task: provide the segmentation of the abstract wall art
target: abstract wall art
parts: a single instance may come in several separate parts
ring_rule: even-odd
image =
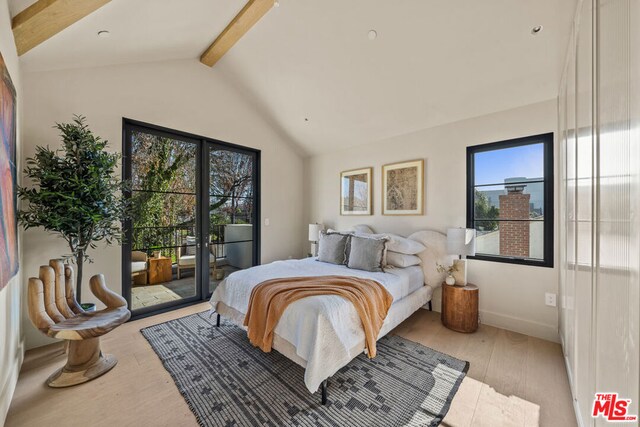
[[[340,211],[341,215],[372,215],[372,168],[364,168],[362,169],[347,171],[341,173],[341,206]]]
[[[406,162],[391,164],[383,166],[382,172],[383,186],[383,215],[422,215],[424,202],[424,160],[415,160]]]
[[[17,222],[17,199],[16,146],[16,92],[4,60],[0,53],[0,290],[4,288],[10,280],[18,271],[18,245]]]

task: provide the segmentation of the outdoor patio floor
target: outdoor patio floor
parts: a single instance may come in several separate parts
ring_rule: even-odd
[[[192,274],[191,276],[185,277],[160,284],[136,286],[132,288],[132,308],[133,310],[165,303],[182,299],[192,297],[196,294],[195,287],[195,279]],[[225,271],[225,278],[231,273],[238,270],[238,268],[228,265],[217,267]],[[210,275],[210,282],[209,289],[212,293],[221,280],[215,280]]]

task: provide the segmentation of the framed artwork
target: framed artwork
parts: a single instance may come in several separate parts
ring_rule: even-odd
[[[0,222],[0,290],[4,288],[8,282],[18,271],[17,211],[17,189],[16,160],[16,92],[4,61],[0,53],[0,218],[3,218]]]
[[[399,163],[384,165],[382,169],[383,205],[383,215],[422,215],[424,203],[424,160],[417,160]]]
[[[341,173],[341,182],[340,211],[341,215],[372,215],[372,168],[364,168],[360,169],[347,171]]]

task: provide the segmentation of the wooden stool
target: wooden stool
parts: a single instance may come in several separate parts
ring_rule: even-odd
[[[85,312],[75,300],[74,291],[73,268],[69,265],[64,265],[61,260],[51,260],[48,266],[40,266],[39,278],[30,278],[28,286],[28,302],[29,316],[34,326],[49,337],[68,340],[68,357],[66,365],[51,375],[46,382],[50,387],[65,387],[80,384],[96,378],[107,372],[116,365],[117,359],[110,355],[103,355],[100,348],[99,337],[109,332],[128,320],[131,314],[127,307],[126,300],[106,287],[103,275],[95,275],[90,280],[90,287],[93,294],[106,305],[106,309],[95,312]]]
[[[469,283],[465,286],[455,286],[442,283],[442,303],[441,320],[444,326],[458,332],[468,333],[475,332],[478,327],[478,309],[479,291],[477,286]]]
[[[149,285],[161,283],[172,282],[172,262],[171,258],[165,257],[161,257],[159,258],[151,258],[148,260],[149,266],[149,274],[148,281]]]

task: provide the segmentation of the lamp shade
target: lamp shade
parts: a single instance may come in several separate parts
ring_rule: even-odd
[[[309,224],[309,229],[308,240],[312,242],[316,242],[319,240],[319,236],[320,232],[324,230],[324,226],[321,224]]]
[[[447,231],[447,250],[449,254],[471,256],[475,255],[475,243],[476,231],[475,229],[457,228],[449,228]]]

